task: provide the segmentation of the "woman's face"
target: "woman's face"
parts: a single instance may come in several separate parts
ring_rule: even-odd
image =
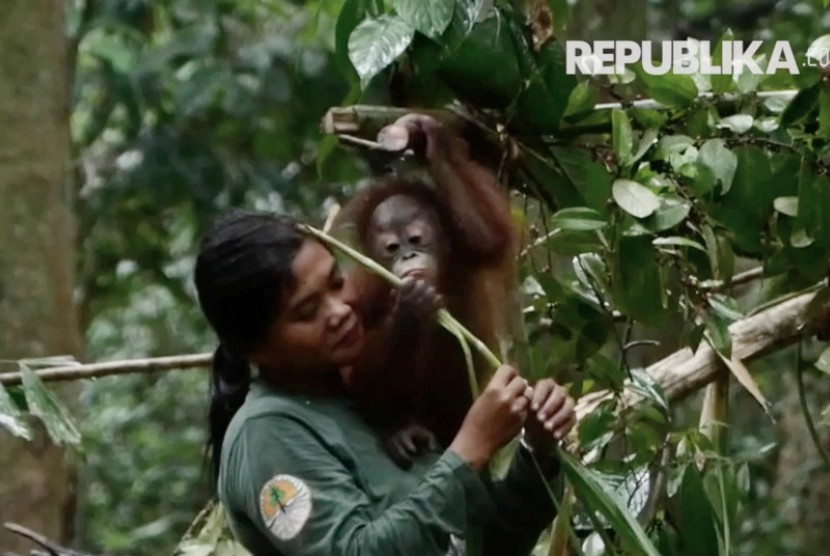
[[[308,369],[341,367],[352,363],[361,352],[364,342],[364,329],[357,311],[358,295],[353,285],[345,280],[335,259],[329,251],[318,241],[308,239],[303,242],[292,263],[294,286],[289,292],[276,322],[272,325],[267,342],[252,358],[254,362],[266,365],[287,366],[296,369]]]

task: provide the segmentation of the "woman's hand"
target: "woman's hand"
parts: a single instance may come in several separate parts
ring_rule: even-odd
[[[533,393],[526,380],[518,375],[517,371],[512,366],[504,365],[497,370],[485,389],[470,408],[458,433],[450,446],[463,459],[475,469],[480,469],[485,466],[494,453],[518,434],[526,419]]]
[[[532,399],[530,408],[531,412],[525,425],[525,438],[533,450],[544,454],[549,453],[555,444],[569,433],[576,422],[575,405],[574,401],[567,393],[566,389],[551,379],[543,379],[538,382],[533,389]]]

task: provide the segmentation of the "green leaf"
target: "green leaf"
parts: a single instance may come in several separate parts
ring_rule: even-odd
[[[597,211],[587,208],[576,207],[563,209],[554,214],[551,220],[550,226],[555,229],[578,231],[595,230],[605,227],[607,223],[603,217]]]
[[[678,493],[678,500],[680,512],[680,524],[679,531],[683,539],[683,556],[711,556],[719,553],[714,511],[705,492],[702,479],[695,465],[687,465],[684,470]]]
[[[725,194],[731,187],[737,167],[737,156],[730,150],[725,145],[724,141],[720,139],[709,139],[701,147],[699,151],[699,163],[711,170],[714,176],[722,185],[722,193]]]
[[[388,15],[382,15],[375,19],[367,19],[361,22],[350,35],[348,42],[349,58],[357,71],[364,86],[376,75],[388,66],[400,55],[404,52],[411,43],[414,36],[414,29],[399,17]]]
[[[630,162],[633,145],[633,134],[630,120],[624,111],[619,109],[612,110],[612,141],[614,150],[621,166],[627,166]]]
[[[705,253],[706,249],[698,242],[682,237],[673,236],[671,237],[660,237],[653,240],[653,245],[658,246],[667,246],[690,247],[701,251]]]
[[[32,431],[28,424],[24,421],[22,413],[4,387],[0,382],[0,428],[4,428],[15,436],[30,440],[33,438]]]
[[[580,81],[570,93],[567,105],[563,116],[570,121],[577,121],[584,116],[590,114],[596,102],[598,95],[597,90],[591,87],[589,81]]]
[[[461,29],[462,35],[456,48],[441,61],[437,71],[438,75],[457,91],[461,98],[480,108],[506,108],[520,92],[523,85],[523,76],[517,64],[517,54],[512,35],[502,16],[498,15],[476,24],[468,33],[466,29]],[[455,20],[450,26],[448,33],[456,26]],[[455,14],[463,13],[459,6]]]
[[[819,128],[817,134],[822,137],[826,138],[830,138],[830,88],[825,86],[821,88],[819,99]]]
[[[798,197],[792,196],[786,196],[782,197],[778,197],[774,199],[774,207],[778,212],[791,217],[796,217],[798,214]]]
[[[648,188],[634,181],[625,179],[616,179],[612,186],[612,195],[617,204],[624,210],[636,218],[645,218],[651,215],[660,205],[659,197]]]
[[[732,348],[732,338],[728,328],[730,322],[715,311],[707,311],[704,318],[708,335],[715,350],[723,355],[727,358],[731,358]]]
[[[824,349],[814,364],[816,368],[825,373],[830,374],[830,346]]]
[[[47,389],[39,378],[26,363],[21,362],[19,366],[22,379],[22,384],[29,412],[37,417],[43,422],[50,437],[57,444],[79,444],[81,436],[70,414],[54,393]]]
[[[658,129],[652,128],[645,131],[639,141],[637,150],[631,158],[630,163],[633,164],[640,160],[651,147],[653,145],[657,142],[658,133]]]
[[[550,150],[555,158],[584,201],[584,205],[603,214],[608,212],[607,202],[611,194],[611,176],[605,167],[594,159],[587,150],[575,147],[555,147]]]
[[[662,75],[649,75],[638,66],[638,75],[643,82],[647,90],[650,97],[659,102],[671,107],[684,107],[688,105],[698,97],[698,89],[693,79],[688,75],[669,73]]]
[[[824,175],[818,175],[813,171],[809,162],[804,159],[799,174],[798,192],[799,202],[796,223],[809,237],[814,238],[822,245],[826,246],[830,245],[830,210],[826,209],[830,206],[830,179]]]
[[[349,58],[349,39],[352,32],[364,18],[366,14],[368,0],[345,0],[338,16],[335,28],[335,59],[340,70],[350,77],[351,77],[353,82],[357,81],[354,67]]]
[[[692,204],[680,198],[663,196],[660,196],[660,205],[654,213],[643,221],[643,225],[648,229],[654,232],[661,232],[673,228],[685,220],[691,211]]]
[[[446,30],[452,19],[455,6],[455,0],[395,0],[394,6],[400,18],[416,30],[435,40]]]
[[[620,539],[623,545],[629,553],[647,556],[660,556],[656,549],[642,527],[628,509],[625,503],[614,490],[609,487],[595,472],[582,465],[571,455],[558,448],[558,459],[567,478],[574,487],[576,498],[586,505],[589,510],[601,514]]]
[[[733,86],[733,77],[731,73],[724,73],[710,76],[711,83],[713,92],[717,94],[721,94],[730,90]],[[725,41],[730,42],[734,40],[734,35],[731,29],[727,29],[725,33],[721,37],[717,45],[713,54],[713,64],[722,68],[723,60],[723,45]]]
[[[812,42],[807,49],[806,56],[817,60],[824,58],[830,50],[830,34],[825,34]]]
[[[740,320],[745,316],[740,310],[735,299],[722,294],[716,294],[708,297],[707,301],[709,305],[723,317],[731,321]]]
[[[655,251],[649,236],[640,236],[628,237],[624,236],[618,239],[613,258],[609,264],[612,270],[612,292],[614,301],[621,312],[636,319],[640,319],[648,323],[658,325],[662,322],[663,310],[661,294],[663,288]]]
[[[731,116],[723,118],[717,123],[716,127],[720,129],[728,129],[737,134],[742,134],[747,132],[752,126],[754,122],[754,118],[747,114],[736,114]]]
[[[780,119],[782,127],[787,127],[800,121],[812,112],[817,106],[822,83],[818,83],[808,88],[800,90],[787,106],[781,115]]]

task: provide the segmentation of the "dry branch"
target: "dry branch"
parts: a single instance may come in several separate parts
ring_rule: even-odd
[[[194,354],[144,359],[127,360],[47,368],[34,371],[42,381],[63,381],[95,378],[113,375],[136,373],[147,373],[167,370],[196,368],[210,366],[212,359],[212,353]],[[0,373],[0,382],[5,386],[14,386],[21,383],[21,376],[19,372]]]
[[[729,328],[733,343],[732,353],[734,358],[744,361],[749,361],[792,344],[798,340],[806,323],[807,306],[816,293],[812,292],[799,295],[745,319],[733,323]],[[679,399],[696,391],[716,378],[724,369],[715,351],[704,341],[695,353],[688,346],[647,367],[646,371],[664,390],[668,399]],[[581,419],[590,413],[603,401],[611,398],[612,394],[606,390],[585,395],[577,404],[577,418]],[[638,401],[637,395],[627,391],[623,397],[624,405],[629,407]]]
[[[10,531],[26,538],[47,550],[45,553],[51,556],[89,556],[85,553],[78,552],[68,548],[63,547],[50,540],[44,536],[18,524],[7,522],[3,526]],[[32,550],[32,554],[41,554],[45,552],[37,550]]]

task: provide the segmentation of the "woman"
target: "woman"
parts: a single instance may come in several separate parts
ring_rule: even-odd
[[[202,309],[221,342],[214,361],[214,395],[211,406],[212,453],[219,497],[227,509],[233,534],[253,553],[292,556],[343,555],[405,555],[424,556],[454,554],[457,546],[477,538],[487,554],[527,554],[554,511],[526,447],[519,449],[505,478],[492,482],[482,472],[495,452],[518,434],[526,423],[529,441],[551,477],[558,470],[549,450],[574,424],[573,402],[553,380],[540,381],[533,390],[509,365],[499,369],[469,411],[455,439],[443,453],[426,453],[406,470],[397,467],[385,453],[380,435],[366,425],[350,406],[341,373],[361,351],[365,333],[355,308],[359,300],[350,283],[341,275],[334,257],[321,243],[298,232],[291,218],[256,212],[235,212],[221,220],[204,242],[196,264],[195,280]],[[249,368],[259,369],[255,378]]]

